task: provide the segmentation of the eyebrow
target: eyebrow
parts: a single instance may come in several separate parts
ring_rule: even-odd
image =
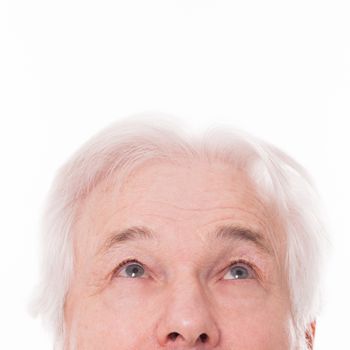
[[[220,225],[214,232],[214,238],[216,239],[236,242],[237,241],[241,241],[253,243],[258,249],[268,254],[268,255],[272,255],[272,249],[268,241],[265,236],[258,232],[254,230],[244,227],[237,225]]]
[[[266,238],[261,233],[239,225],[221,225],[208,235],[209,239],[220,240],[222,241],[233,242],[241,241],[254,244],[259,250],[272,256],[272,250],[270,245]],[[101,248],[103,255],[113,248],[123,246],[131,242],[157,240],[157,237],[152,230],[144,226],[133,226],[117,231],[113,231],[108,237]]]

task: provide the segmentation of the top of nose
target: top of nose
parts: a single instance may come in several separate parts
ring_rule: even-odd
[[[181,349],[202,350],[215,348],[219,342],[219,330],[215,321],[209,309],[209,304],[207,298],[200,292],[198,288],[193,288],[180,291],[169,296],[169,301],[163,311],[162,316],[158,325],[157,330],[158,343],[163,347],[167,349]]]
[[[210,319],[201,319],[198,317],[192,319],[187,322],[181,318],[181,315],[173,317],[174,323],[163,323],[158,331],[158,339],[161,346],[167,349],[179,349],[183,350],[186,349],[197,350],[211,349],[218,345],[219,337],[219,332],[214,322]]]

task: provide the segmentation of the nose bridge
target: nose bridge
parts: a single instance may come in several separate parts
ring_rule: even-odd
[[[204,312],[209,312],[208,308],[210,300],[204,287],[198,277],[191,271],[187,270],[186,273],[183,271],[178,274],[171,283],[169,283],[167,296],[168,296],[171,302],[168,304],[169,306],[178,309],[182,309],[183,315],[187,314],[192,315],[192,310],[196,310],[197,314],[202,311],[202,307]]]
[[[219,340],[219,330],[211,310],[210,297],[198,277],[189,269],[183,269],[181,273],[177,274],[167,286],[162,304],[164,306],[159,320],[157,332],[159,343],[163,346],[172,346],[171,349],[177,349],[176,345],[181,346],[181,349],[185,347],[201,346],[197,349],[206,349],[207,345],[211,348],[217,344]]]

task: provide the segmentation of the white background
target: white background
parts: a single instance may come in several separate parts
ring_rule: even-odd
[[[153,1],[1,0],[0,5],[0,131],[1,180],[0,309],[0,349],[51,349],[50,341],[38,320],[32,320],[25,310],[38,275],[38,226],[44,198],[56,170],[80,144],[111,122],[137,112],[167,112],[186,120],[187,126],[200,131],[213,124],[226,124],[246,130],[277,145],[303,164],[312,174],[324,201],[333,243],[333,257],[329,260],[326,305],[316,329],[316,350],[349,349],[350,284],[349,280],[350,258],[349,217],[350,137],[350,13],[348,1],[233,1]]]

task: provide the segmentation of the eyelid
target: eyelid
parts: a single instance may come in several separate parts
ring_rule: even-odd
[[[252,278],[259,279],[260,277],[260,275],[257,267],[252,263],[244,259],[240,258],[232,261],[231,262],[225,269],[225,272],[230,270],[230,269],[236,265],[243,265],[247,266],[250,271],[252,272],[253,276]]]
[[[253,276],[253,278],[262,280],[262,274],[259,268],[253,263],[246,260],[242,258],[238,258],[231,261],[228,265],[224,270],[225,272],[227,271],[235,265],[243,264],[247,266],[252,272]],[[112,277],[117,277],[117,276],[120,272],[121,269],[125,266],[130,263],[134,263],[139,265],[144,268],[145,272],[147,268],[143,263],[134,258],[130,258],[125,260],[124,260],[114,268],[112,273]]]
[[[145,267],[146,266],[137,260],[132,258],[122,261],[113,271],[112,276],[113,277],[117,277],[118,273],[119,274],[121,269],[125,266],[130,263],[134,263],[139,265],[146,270]]]

